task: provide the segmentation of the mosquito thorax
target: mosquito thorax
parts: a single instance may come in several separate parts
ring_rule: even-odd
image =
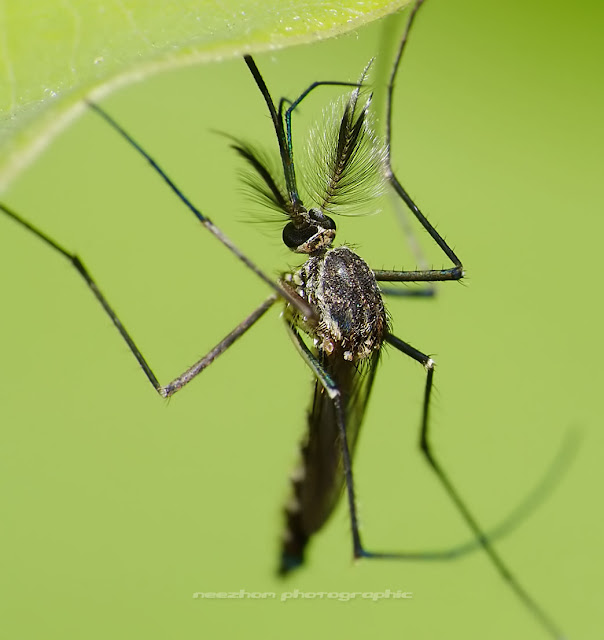
[[[311,254],[324,250],[330,247],[336,235],[336,225],[333,219],[326,215],[318,208],[307,209],[300,207],[289,223],[285,227],[282,235],[283,241],[287,247],[296,253]]]
[[[359,362],[379,351],[388,328],[387,316],[374,274],[364,260],[345,245],[335,248],[328,248],[311,256],[297,271],[284,277],[300,297],[312,304],[317,313],[317,318],[311,322],[301,316],[291,305],[287,305],[286,313],[296,325],[312,338],[317,349],[328,356],[334,355],[348,361]]]

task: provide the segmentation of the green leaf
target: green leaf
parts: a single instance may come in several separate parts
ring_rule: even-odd
[[[0,189],[4,186],[38,155],[51,139],[83,111],[85,95],[97,100],[118,88],[160,71],[313,41],[344,33],[392,12],[407,4],[410,0],[330,0],[311,0],[301,3],[297,0],[240,0],[221,3],[208,0],[150,3],[143,0],[73,3],[63,0],[30,0],[5,4],[0,10],[0,133]]]

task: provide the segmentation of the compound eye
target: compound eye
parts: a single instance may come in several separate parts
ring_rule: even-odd
[[[302,245],[309,241],[312,237],[318,233],[318,227],[313,225],[307,225],[299,229],[291,222],[284,227],[282,236],[284,244],[290,249],[295,250]]]
[[[327,216],[320,210],[315,208],[311,208],[308,212],[309,218],[314,221],[318,223],[323,229],[334,230],[336,229],[336,225],[334,220],[328,216]]]

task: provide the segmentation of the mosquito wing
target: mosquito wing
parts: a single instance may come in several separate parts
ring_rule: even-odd
[[[312,402],[308,416],[308,430],[306,438],[301,447],[301,461],[292,478],[293,492],[292,498],[285,508],[286,526],[282,550],[280,571],[283,575],[302,564],[305,548],[311,536],[321,528],[334,510],[345,483],[342,461],[340,439],[337,426],[334,404],[320,382],[315,382]],[[341,392],[348,445],[352,457],[373,383],[380,353],[376,351],[368,358],[355,363],[345,359],[335,353],[329,355],[320,351],[320,358],[322,366]]]

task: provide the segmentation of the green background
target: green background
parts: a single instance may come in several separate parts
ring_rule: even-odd
[[[290,344],[276,310],[169,404],[157,397],[108,321],[69,264],[8,221],[0,220],[2,326],[0,381],[2,519],[0,605],[6,638],[196,638],[202,635],[295,638],[331,633],[339,637],[473,638],[546,637],[480,553],[454,563],[352,563],[346,511],[342,506],[311,548],[307,567],[283,584],[274,578],[281,514],[310,391],[310,375]],[[601,312],[602,167],[604,94],[601,77],[603,8],[600,2],[428,2],[417,23],[399,81],[393,154],[401,180],[462,258],[469,274],[465,285],[444,283],[436,300],[390,300],[395,334],[434,356],[438,364],[433,413],[434,448],[483,524],[490,527],[522,500],[547,469],[569,430],[576,427],[584,437],[570,468],[541,507],[498,547],[506,561],[571,638],[600,638],[603,519],[600,506],[602,425]],[[137,156],[94,115],[87,114],[59,138],[3,199],[82,256],[162,380],[168,381],[211,347],[266,295],[266,287],[202,230]],[[240,164],[214,129],[275,145],[264,105],[242,61],[236,60],[162,75],[112,96],[103,105],[154,154],[194,201],[248,254],[274,275],[297,262],[280,244],[279,218],[255,213],[236,177]],[[468,539],[468,532],[415,447],[424,375],[417,365],[389,349],[382,361],[355,465],[364,538],[371,549],[416,549],[441,547]],[[315,79],[356,79],[369,57],[379,52],[380,24],[344,38],[256,57],[273,95],[293,97]],[[371,265],[384,268],[416,266],[390,212],[339,221],[339,240],[354,244]],[[292,591],[412,591],[413,600],[357,601],[195,600],[194,591]],[[305,104],[299,121],[309,120],[336,91],[325,89]],[[435,267],[443,257],[425,242]]]

